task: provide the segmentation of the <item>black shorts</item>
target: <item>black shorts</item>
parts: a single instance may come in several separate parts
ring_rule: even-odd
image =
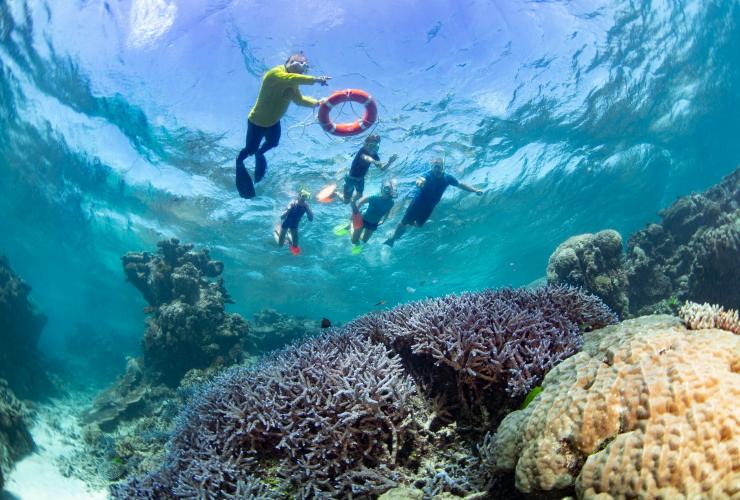
[[[407,209],[402,220],[402,223],[408,225],[415,225],[420,227],[424,225],[433,211],[435,205],[429,205],[414,199],[410,204]]]
[[[379,222],[372,222],[368,221],[363,218],[363,223],[362,228],[374,231],[377,230]]]
[[[364,185],[365,181],[364,177],[355,177],[347,175],[345,177],[345,182],[343,192],[346,203],[350,201],[349,200],[352,196],[354,191],[356,190],[359,196],[362,196],[364,189]]]

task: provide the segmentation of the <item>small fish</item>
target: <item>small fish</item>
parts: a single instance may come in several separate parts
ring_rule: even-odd
[[[422,280],[419,285],[419,286],[423,286],[426,282],[425,280]]]
[[[406,286],[406,291],[409,293],[415,293],[416,289],[412,287],[408,286],[407,288]]]
[[[386,300],[382,300],[378,301],[375,305],[374,303],[374,307],[379,307],[377,306],[384,305],[386,302]]]
[[[321,322],[321,327],[322,329],[329,328],[332,326],[330,320],[326,318],[323,318]]]

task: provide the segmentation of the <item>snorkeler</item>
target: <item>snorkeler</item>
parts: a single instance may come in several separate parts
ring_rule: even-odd
[[[236,185],[241,198],[253,198],[255,194],[254,185],[244,165],[244,159],[255,154],[255,163],[254,182],[259,182],[266,172],[267,164],[264,154],[278,145],[281,133],[280,120],[286,112],[291,101],[303,107],[315,107],[320,105],[321,101],[302,95],[298,85],[308,85],[316,83],[326,86],[331,77],[323,76],[312,76],[304,74],[309,68],[307,59],[301,52],[290,56],[285,63],[268,70],[263,77],[257,100],[248,116],[248,127],[245,146],[240,152],[236,160]],[[264,138],[264,143],[260,145]]]
[[[395,154],[390,157],[387,163],[383,164],[380,160],[378,153],[380,142],[380,136],[376,134],[370,134],[365,139],[363,146],[356,154],[352,162],[349,173],[345,177],[345,181],[343,191],[343,199],[344,203],[349,203],[358,199],[362,196],[364,191],[365,177],[371,165],[374,165],[382,171],[386,170],[397,158]],[[353,196],[354,190],[357,193]]]
[[[288,206],[281,216],[282,221],[276,229],[277,243],[282,247],[285,241],[287,232],[290,231],[288,238],[292,253],[296,254],[300,252],[298,245],[299,239],[298,230],[298,226],[304,214],[306,215],[309,221],[313,221],[313,214],[308,203],[310,196],[309,191],[304,188],[301,188],[297,197]]]
[[[354,229],[352,236],[352,243],[356,245],[359,244],[361,233],[363,242],[367,242],[378,227],[381,224],[386,220],[390,211],[394,207],[393,192],[393,188],[391,184],[387,184],[382,187],[380,195],[369,196],[361,198],[357,204],[353,201],[353,212],[358,213],[360,208],[363,204],[367,203],[368,207],[362,215],[362,225]]]
[[[454,177],[444,172],[444,164],[441,158],[435,158],[431,163],[431,170],[416,180],[417,190],[402,219],[391,238],[388,239],[383,243],[392,247],[397,239],[403,235],[408,225],[423,226],[440,200],[447,187],[451,185],[467,191],[482,195],[483,191],[460,182]]]

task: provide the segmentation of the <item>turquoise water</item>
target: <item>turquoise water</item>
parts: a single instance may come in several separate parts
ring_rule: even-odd
[[[247,316],[263,308],[342,321],[374,308],[455,291],[526,284],[543,276],[549,254],[571,234],[615,228],[625,236],[657,217],[656,212],[679,196],[708,187],[740,163],[737,117],[740,103],[740,4],[736,1],[399,1],[313,0],[193,1],[157,0],[46,2],[35,0],[0,0],[0,247],[19,274],[34,287],[33,298],[50,318],[42,342],[51,351],[82,322],[140,338],[145,316],[139,292],[125,282],[119,259],[126,251],[154,250],[159,239],[171,237],[209,247],[225,264],[224,280],[235,302],[231,309]],[[330,88],[306,87],[303,93],[319,97],[346,87],[366,88],[379,102],[382,159],[398,153],[400,161],[392,167],[402,199],[433,156],[444,156],[449,171],[465,182],[487,190],[481,198],[450,188],[424,229],[413,229],[391,250],[380,244],[401,214],[380,230],[359,256],[352,255],[350,243],[330,231],[349,214],[344,205],[313,203],[316,221],[301,225],[303,253],[297,257],[273,244],[271,229],[300,184],[314,191],[341,178],[361,140],[332,138],[321,131],[309,109],[292,107],[284,119],[281,146],[267,154],[270,168],[253,201],[240,200],[233,186],[233,161],[245,138],[247,113],[256,97],[262,72],[300,48],[312,63],[311,73],[333,76]],[[371,170],[367,191],[378,190],[382,175]]]

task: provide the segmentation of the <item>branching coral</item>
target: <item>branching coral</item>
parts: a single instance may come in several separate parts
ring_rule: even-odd
[[[454,295],[406,304],[384,313],[362,317],[346,326],[352,331],[385,344],[401,355],[410,371],[432,396],[442,394],[461,408],[468,418],[485,411],[494,412],[501,408],[502,399],[525,395],[551,367],[576,352],[580,346],[582,331],[616,323],[616,316],[597,298],[570,286],[552,286],[533,290],[511,289]]]
[[[706,304],[699,304],[691,302],[686,302],[679,311],[679,317],[683,320],[687,327],[694,330],[712,328],[716,328],[732,332],[736,334],[740,334],[740,316],[737,310],[726,310],[721,306]]]
[[[156,474],[132,481],[114,490],[114,497],[169,496],[200,497],[239,495],[239,488],[255,488],[255,477],[277,479],[281,490],[299,498],[313,495],[360,496],[381,492],[395,485],[398,479],[396,468],[403,464],[410,448],[418,438],[424,417],[414,399],[415,389],[411,380],[403,372],[399,358],[389,355],[385,347],[345,332],[327,334],[303,344],[295,345],[253,369],[235,368],[216,378],[198,394],[181,418],[166,465]]]
[[[687,331],[678,319],[668,316],[650,316],[627,321],[586,335],[583,350],[554,368],[545,378],[542,391],[527,408],[512,413],[501,423],[495,437],[484,442],[482,457],[498,471],[515,471],[517,489],[527,493],[548,492],[562,495],[574,492],[581,498],[730,498],[737,494],[740,475],[740,416],[737,411],[737,402],[740,398],[740,337],[723,330]]]

